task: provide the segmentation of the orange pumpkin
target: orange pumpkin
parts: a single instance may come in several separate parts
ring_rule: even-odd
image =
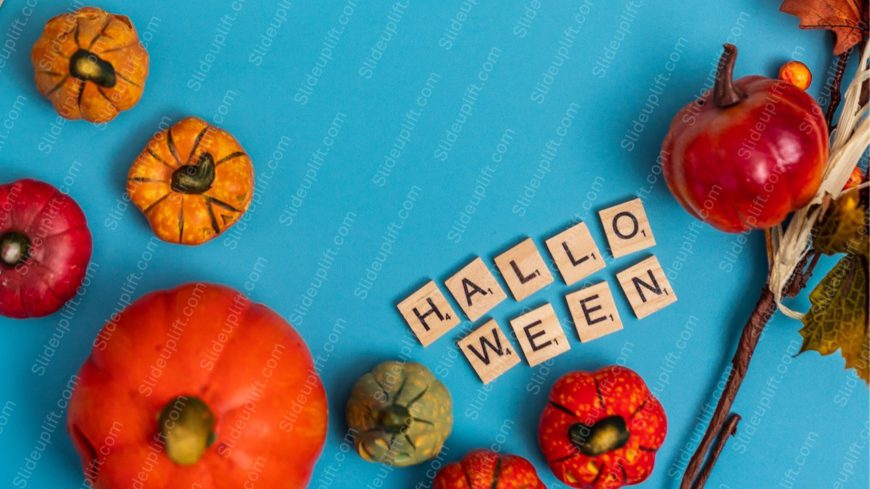
[[[449,464],[440,470],[434,480],[434,489],[546,489],[545,485],[540,480],[534,467],[529,461],[519,456],[507,454],[502,454],[489,450],[478,449],[468,453],[461,461]]]
[[[115,118],[119,112],[132,108],[141,98],[149,69],[149,58],[130,19],[124,16],[111,14],[95,7],[86,7],[77,11],[57,16],[48,21],[42,34],[33,47],[31,57],[35,72],[36,85],[41,94],[50,100],[59,114],[68,119],[85,119],[92,122],[106,122]]]
[[[197,245],[212,239],[233,225],[249,207],[253,194],[254,175],[251,160],[236,139],[228,133],[197,118],[189,117],[153,137],[131,167],[128,177],[127,191],[133,203],[144,213],[156,235],[163,240],[188,245]]]
[[[306,343],[277,313],[228,287],[201,282],[146,294],[112,319],[94,340],[94,349],[80,370],[69,405],[67,425],[91,489],[178,489],[305,488],[326,439],[329,403]]]

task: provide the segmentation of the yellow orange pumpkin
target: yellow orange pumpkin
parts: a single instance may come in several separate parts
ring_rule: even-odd
[[[95,7],[86,7],[77,11],[62,14],[48,21],[42,34],[33,47],[31,57],[35,72],[36,85],[41,94],[50,100],[59,114],[68,119],[83,119],[93,122],[104,122],[112,120],[122,111],[132,108],[142,97],[149,66],[149,58],[130,19],[124,16],[112,14]]]
[[[188,245],[197,245],[212,239],[234,224],[249,207],[253,194],[254,176],[252,162],[236,139],[227,132],[195,117],[189,117],[154,136],[132,165],[128,176],[127,191],[133,203],[144,213],[156,235],[163,240]]]

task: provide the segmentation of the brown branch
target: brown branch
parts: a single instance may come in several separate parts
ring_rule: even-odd
[[[826,113],[826,119],[829,130],[833,129],[833,119],[841,101],[841,87],[842,81],[848,61],[853,49],[850,49],[837,57],[837,62],[835,74],[831,84],[829,104]]]
[[[732,360],[732,367],[725,387],[703,438],[692,457],[681,482],[680,489],[701,489],[704,482],[699,480],[701,485],[695,484],[699,477],[699,472],[716,437],[722,432],[739,388],[746,375],[750,361],[764,328],[776,310],[776,304],[773,294],[765,284],[758,302],[745,325],[739,341],[737,350]],[[709,463],[705,470],[710,472],[714,463]],[[711,462],[715,462],[715,457],[719,455],[714,452],[710,455],[714,457]]]
[[[774,295],[769,289],[769,284],[765,284],[760,297],[742,332],[737,349],[732,359],[732,367],[728,379],[706,431],[687,467],[679,489],[703,489],[722,450],[730,437],[735,431],[740,418],[737,414],[729,414],[734,401],[747,372],[749,364],[762,332],[776,310]],[[784,291],[786,296],[794,296],[805,287],[819,260],[820,253],[812,252],[802,259],[786,286]],[[840,90],[845,69],[852,49],[838,56],[835,75],[831,85],[831,97],[826,114],[827,124],[831,130],[833,118],[841,100]]]
[[[728,439],[736,433],[737,424],[741,419],[740,415],[734,413],[728,418],[719,434],[707,460],[703,466],[693,486],[703,488],[712,473],[712,470]]]

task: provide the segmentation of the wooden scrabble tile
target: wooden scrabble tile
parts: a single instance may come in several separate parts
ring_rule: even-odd
[[[677,297],[671,287],[656,256],[652,256],[617,274],[617,278],[633,310],[638,318],[643,318],[677,301]]]
[[[445,281],[446,286],[467,316],[473,321],[477,320],[506,298],[506,294],[481,258],[478,257],[458,272]]]
[[[516,365],[521,362],[519,356],[513,349],[509,341],[495,320],[490,320],[458,342],[459,347],[484,384],[489,383]]]
[[[606,264],[586,224],[581,222],[546,240],[546,245],[550,252],[565,283],[570,286],[595,272],[605,268]]]
[[[600,211],[599,213],[609,245],[613,257],[619,257],[654,246],[655,240],[640,197],[632,200]]]
[[[533,367],[569,350],[570,345],[551,304],[548,303],[510,321],[510,324],[529,364]]]
[[[566,299],[576,331],[582,342],[587,342],[615,332],[622,329],[622,323],[618,312],[608,283],[603,281],[566,295]]]
[[[401,314],[421,343],[425,347],[433,342],[460,323],[460,318],[454,311],[444,295],[434,281],[430,281],[397,305]]]
[[[553,278],[544,260],[532,239],[528,238],[495,258],[495,262],[516,301],[520,301],[545,287],[553,282]]]

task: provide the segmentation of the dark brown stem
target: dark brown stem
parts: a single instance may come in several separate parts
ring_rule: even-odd
[[[805,256],[795,269],[795,271],[783,291],[783,294],[787,297],[794,297],[806,286],[819,260],[821,253],[813,251]],[[833,120],[837,109],[841,101],[841,91],[842,81],[849,58],[852,52],[852,48],[837,57],[835,74],[831,82],[829,103],[826,112],[826,120],[829,130],[833,130]]]
[[[728,440],[732,436],[736,433],[737,425],[741,418],[737,413],[732,413],[725,423],[717,437],[709,456],[702,468],[695,482],[695,487],[703,488],[712,473],[713,468]]]
[[[698,486],[699,472],[716,437],[722,432],[739,388],[746,375],[750,361],[764,328],[776,310],[776,304],[773,294],[766,285],[756,306],[745,325],[739,341],[737,350],[732,360],[732,367],[725,387],[703,438],[692,457],[680,485],[680,489],[702,489],[703,481]],[[711,471],[717,455],[714,451],[711,455],[714,459],[708,464],[707,471]],[[722,442],[723,446],[727,437]]]
[[[734,82],[733,72],[737,56],[737,47],[731,44],[725,44],[723,53],[720,59],[715,82],[713,100],[716,106],[720,108],[725,108],[737,104],[747,97],[742,90],[738,88]]]
[[[796,268],[792,276],[783,291],[783,294],[787,297],[795,297],[799,292],[805,288],[817,265],[822,253],[813,250],[809,254],[805,255]]]
[[[837,109],[841,101],[841,85],[847,63],[853,49],[851,49],[838,56],[835,74],[831,84],[830,93],[830,99],[826,114],[826,119],[829,130],[833,128],[833,119]]]

